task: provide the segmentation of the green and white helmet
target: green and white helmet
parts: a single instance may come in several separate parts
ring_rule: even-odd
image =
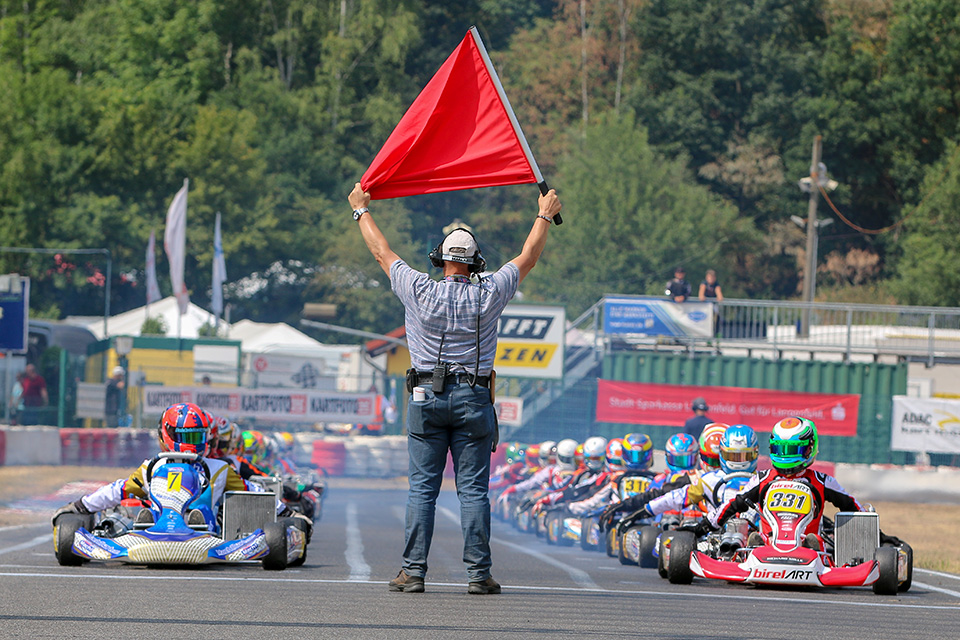
[[[770,455],[772,466],[784,475],[796,475],[803,472],[815,462],[818,451],[818,436],[816,427],[813,421],[800,417],[789,417],[781,420],[773,427],[770,440]]]

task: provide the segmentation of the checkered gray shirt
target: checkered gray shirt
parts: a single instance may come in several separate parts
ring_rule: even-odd
[[[493,368],[496,352],[498,321],[504,308],[516,291],[519,281],[519,269],[509,262],[496,272],[483,278],[479,285],[445,281],[435,282],[427,274],[414,270],[402,260],[396,260],[390,267],[391,288],[405,306],[406,337],[413,367],[422,372],[432,371],[437,362],[441,338],[443,334],[443,350],[439,360],[452,364],[451,371],[473,373],[476,362],[476,333],[478,309],[480,313],[480,352],[479,375],[489,375]]]

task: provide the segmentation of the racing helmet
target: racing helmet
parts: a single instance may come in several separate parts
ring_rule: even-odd
[[[158,435],[162,451],[197,453],[202,456],[207,454],[209,431],[211,422],[210,415],[192,403],[179,403],[166,408],[160,418],[158,425]]]
[[[577,468],[583,467],[584,459],[584,449],[583,444],[578,444],[578,445],[575,451],[574,457]]]
[[[626,468],[632,470],[643,470],[648,469],[652,466],[653,458],[653,444],[651,439],[646,434],[638,433],[632,433],[625,436],[623,440],[622,451],[623,463]]]
[[[607,444],[606,438],[595,436],[587,439],[582,446],[583,452],[583,461],[585,466],[591,471],[598,472],[603,469]]]
[[[251,430],[249,431],[244,431],[242,435],[244,447],[251,463],[255,465],[262,460],[266,451],[265,448],[263,435],[260,431]]]
[[[557,467],[561,470],[567,470],[571,471],[577,468],[575,457],[576,451],[578,444],[574,439],[563,439],[556,445]]]
[[[719,450],[722,437],[729,425],[722,423],[711,423],[704,428],[700,435],[699,442],[700,465],[703,470],[708,471],[720,468]]]
[[[801,473],[813,464],[818,452],[818,436],[816,427],[813,421],[802,417],[789,417],[781,420],[775,424],[772,430],[770,440],[770,456],[772,466],[783,475],[791,476]]]
[[[278,442],[281,446],[281,450],[284,455],[290,455],[294,450],[295,444],[296,442],[294,436],[288,432],[281,432],[277,434]]]
[[[221,457],[229,455],[242,455],[242,444],[243,442],[239,426],[235,423],[228,423],[226,427],[218,428],[218,440],[214,448],[215,457]]]
[[[556,451],[557,443],[556,441],[548,440],[540,443],[539,452],[539,460],[541,468],[552,464],[556,464],[557,460],[557,455]]]
[[[229,428],[229,422],[226,418],[219,416],[212,416],[208,436],[209,448],[209,452],[212,457],[218,458],[224,456],[224,450],[220,447],[221,435],[227,432]]]
[[[507,445],[505,452],[505,458],[507,463],[512,464],[523,461],[525,456],[525,449],[523,444],[519,442],[512,442]]]
[[[756,471],[759,452],[758,441],[755,431],[750,426],[739,424],[728,427],[721,438],[720,451],[720,467],[726,473],[744,472],[751,473]]]
[[[666,463],[669,470],[674,473],[691,470],[697,466],[699,454],[699,445],[696,439],[688,433],[679,433],[671,436],[667,441],[665,448],[665,453]]]
[[[623,468],[623,461],[622,446],[623,440],[619,438],[614,438],[607,443],[606,450],[606,460],[608,468],[614,470],[619,470]]]
[[[531,469],[536,469],[539,465],[539,450],[540,448],[538,444],[531,444],[526,449],[524,453],[524,460],[527,467]]]

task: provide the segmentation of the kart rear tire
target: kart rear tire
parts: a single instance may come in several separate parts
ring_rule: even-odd
[[[597,522],[595,518],[581,518],[581,527],[580,546],[582,550],[589,551],[597,550],[598,546],[590,542],[590,535],[593,528],[597,526]]]
[[[287,538],[286,527],[283,522],[271,522],[264,525],[265,540],[268,547],[268,553],[262,560],[263,569],[274,571],[283,570],[287,568]]]
[[[890,546],[885,546],[877,549],[875,553],[875,560],[877,561],[879,572],[879,576],[877,580],[873,585],[873,590],[875,594],[882,595],[896,595],[898,591],[898,573],[897,569],[898,553],[897,548]]]
[[[654,557],[653,553],[660,531],[658,527],[654,526],[645,526],[640,529],[639,555],[637,564],[642,568],[656,568],[658,564],[658,559]]]
[[[560,527],[562,527],[562,523],[558,521],[558,514],[551,513],[546,516],[545,521],[545,536],[547,544],[552,545],[558,545],[559,543]]]
[[[661,539],[660,546],[658,550],[657,568],[659,576],[663,579],[667,579],[668,577],[667,571],[664,562],[664,540],[668,537],[665,531]]]
[[[61,566],[78,566],[89,560],[78,555],[73,552],[73,545],[76,532],[83,527],[88,528],[92,526],[92,517],[84,515],[67,513],[58,517],[54,529],[55,556]]]
[[[619,541],[616,527],[611,524],[604,532],[605,553],[610,557],[617,557],[619,552]]]
[[[913,562],[913,554],[912,547],[906,543],[902,543],[902,547],[905,551],[907,555],[907,577],[905,581],[898,586],[898,592],[905,592],[909,590],[912,584]]]
[[[669,582],[673,584],[690,584],[693,578],[693,574],[689,566],[692,553],[696,550],[696,540],[694,534],[688,531],[678,531],[673,534],[670,542],[669,559],[666,568]]]
[[[620,537],[620,541],[618,551],[618,558],[621,565],[632,566],[637,566],[636,560],[630,556],[628,550],[632,543],[628,538],[635,539],[639,547],[639,538],[640,534],[639,527],[629,527]]]

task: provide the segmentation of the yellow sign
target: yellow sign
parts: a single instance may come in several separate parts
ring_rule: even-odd
[[[498,342],[496,355],[495,368],[503,366],[538,368],[545,369],[549,366],[558,345],[546,343],[514,342],[502,342]]]
[[[629,477],[621,480],[623,493],[624,497],[635,495],[645,491],[649,485],[649,479],[641,477]]]
[[[168,492],[175,493],[179,492],[181,488],[182,471],[170,471],[167,477],[168,484],[167,489]]]
[[[789,512],[804,515],[810,513],[812,504],[812,494],[808,491],[785,488],[779,488],[767,494],[766,501],[766,508],[771,512]]]

